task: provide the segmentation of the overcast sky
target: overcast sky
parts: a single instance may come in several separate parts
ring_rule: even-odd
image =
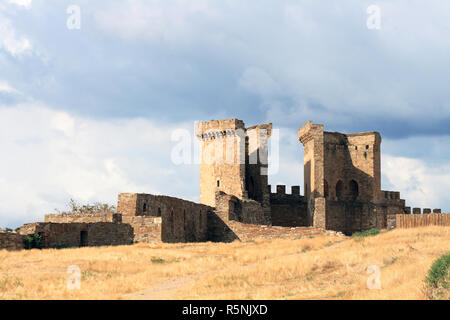
[[[194,121],[230,118],[240,118],[248,125],[270,122],[280,130],[280,171],[269,177],[270,184],[303,185],[303,152],[295,131],[309,120],[325,124],[325,130],[345,132],[378,131],[382,134],[382,189],[399,191],[410,206],[450,209],[450,36],[450,2],[413,0],[381,1],[343,0],[336,1],[266,0],[251,1],[234,0],[0,0],[0,227],[16,227],[26,222],[42,220],[43,214],[66,208],[70,197],[82,202],[100,201],[115,204],[118,192],[143,192],[169,195],[199,201],[199,165],[176,165],[171,162],[172,132],[180,128],[193,131]],[[71,4],[80,7],[81,29],[68,29],[67,22],[71,15],[66,11]],[[375,4],[380,10],[380,29],[369,29],[367,8]]]

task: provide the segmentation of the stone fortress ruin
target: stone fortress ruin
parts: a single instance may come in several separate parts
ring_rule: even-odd
[[[272,123],[247,127],[242,120],[230,119],[196,123],[195,133],[201,144],[200,185],[200,203],[160,195],[121,193],[118,197],[117,213],[91,214],[46,214],[44,222],[27,224],[10,233],[0,232],[0,248],[23,249],[23,238],[33,234],[39,234],[45,248],[108,245],[122,245],[140,242],[199,242],[206,241],[225,242],[250,239],[256,237],[282,237],[294,234],[313,234],[327,230],[349,234],[374,228],[391,229],[396,227],[396,215],[411,214],[411,208],[406,206],[399,192],[381,190],[381,135],[377,132],[368,132],[348,134],[324,131],[324,126],[309,121],[298,130],[298,139],[304,147],[304,194],[300,194],[300,186],[292,186],[290,194],[286,192],[286,186],[278,185],[273,193],[268,182],[268,141],[272,133]],[[413,214],[421,214],[421,208],[413,208]],[[424,214],[431,213],[431,209],[423,209]],[[440,213],[441,209],[434,209],[432,213]]]

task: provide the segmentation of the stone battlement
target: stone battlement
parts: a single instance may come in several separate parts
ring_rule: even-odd
[[[433,213],[440,214],[442,210],[437,208],[433,209],[433,210],[429,208],[425,208],[424,207],[423,212],[421,208],[412,208],[412,213],[411,211],[411,207],[406,207],[405,213],[408,214],[429,214]]]

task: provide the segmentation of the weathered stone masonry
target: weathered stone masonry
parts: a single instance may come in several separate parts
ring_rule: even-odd
[[[200,203],[160,195],[124,193],[118,195],[117,213],[87,214],[75,214],[69,213],[46,215],[45,222],[29,224],[17,229],[15,233],[0,232],[0,248],[15,250],[23,248],[23,238],[31,234],[40,234],[46,247],[120,245],[142,242],[186,242],[247,240],[253,237],[279,237],[300,233],[313,234],[322,230],[333,230],[348,234],[373,228],[392,228],[396,226],[398,215],[421,214],[421,208],[407,207],[399,192],[381,190],[381,135],[376,132],[346,134],[324,131],[324,125],[308,122],[298,130],[298,139],[304,146],[304,195],[300,194],[300,186],[292,186],[289,194],[284,185],[277,185],[273,193],[267,177],[268,141],[272,134],[272,123],[247,127],[242,120],[230,119],[196,123],[195,133],[201,144],[200,189]],[[441,210],[424,208],[422,214],[440,214]]]
[[[17,229],[17,232],[23,235],[37,234],[40,235],[43,242],[44,248],[72,247],[87,246],[123,245],[133,244],[133,228],[129,224],[104,222],[84,223],[80,222],[68,223],[55,223],[45,222],[43,223],[37,223],[27,224]]]
[[[20,250],[24,248],[24,236],[20,234],[11,232],[1,232],[0,230],[0,251],[1,249],[12,250]]]

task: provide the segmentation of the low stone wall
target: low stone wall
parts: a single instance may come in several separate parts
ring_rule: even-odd
[[[134,243],[148,243],[161,242],[162,221],[162,217],[156,217],[134,216],[122,216],[122,222],[128,224],[133,228],[134,238]]]
[[[133,229],[129,224],[101,222],[95,223],[37,223],[27,224],[16,230],[22,235],[39,234],[43,240],[44,248],[73,247],[86,246],[128,245],[133,243],[134,234]]]
[[[346,234],[350,234],[367,230],[374,228],[381,229],[391,229],[396,227],[395,216],[404,212],[404,207],[403,202],[395,201],[391,201],[375,204],[371,202],[349,201],[342,201],[326,200],[326,229],[331,230],[340,231]]]
[[[96,213],[87,214],[89,213],[82,214],[64,213],[59,214],[49,214],[45,215],[44,222],[57,223],[70,223],[74,222],[79,223],[84,223],[107,222],[118,223],[122,222],[122,215],[114,213],[104,213],[100,214]]]
[[[385,212],[377,212],[374,205],[368,202],[350,201],[342,201],[326,200],[326,229],[338,231],[342,232],[346,234],[351,234],[355,232],[359,232],[373,228],[380,228],[378,229],[386,228],[386,216]]]
[[[4,249],[9,250],[19,250],[24,249],[24,236],[20,234],[11,232],[0,232],[0,250]]]

